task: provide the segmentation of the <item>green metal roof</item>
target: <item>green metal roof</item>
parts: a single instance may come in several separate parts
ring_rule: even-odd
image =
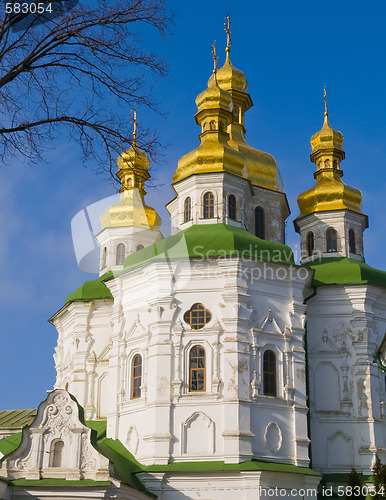
[[[84,422],[82,417],[83,409],[78,405],[80,409],[79,419],[83,423],[92,429],[91,441],[96,450],[107,458],[113,465],[113,477],[134,488],[145,493],[150,496],[154,497],[155,495],[148,491],[141,482],[135,475],[136,472],[143,472],[141,465],[135,459],[131,453],[126,449],[120,441],[106,438],[106,421],[88,421]],[[70,488],[77,487],[108,486],[110,482],[102,481],[84,480],[74,481],[58,478],[48,478],[46,479],[35,480],[19,479],[10,481],[14,486],[37,487],[66,487]],[[22,432],[19,432],[0,440],[0,451],[4,456],[9,454],[16,450],[20,445],[22,440]],[[0,477],[0,480],[8,480]]]
[[[289,246],[261,239],[242,229],[223,224],[209,224],[207,225],[194,225],[187,229],[179,232],[137,252],[131,254],[125,259],[124,270],[132,268],[152,260],[161,259],[197,258],[201,259],[206,258],[231,257],[243,256],[241,257],[287,264],[294,264],[293,253]]]
[[[20,445],[22,440],[22,432],[18,432],[11,435],[0,440],[0,451],[4,456],[12,452],[17,449]]]
[[[111,292],[103,282],[103,280],[111,276],[114,273],[110,272],[103,275],[95,280],[87,281],[77,289],[68,296],[65,300],[65,305],[71,302],[76,301],[91,301],[97,299],[113,299]]]
[[[175,462],[164,465],[158,465],[142,466],[143,471],[150,472],[201,472],[224,471],[263,471],[282,472],[307,475],[321,476],[321,474],[307,467],[302,467],[290,464],[277,463],[273,462],[266,462],[254,460],[247,461],[235,464],[229,464],[222,461],[179,462]]]
[[[28,424],[29,418],[36,415],[37,409],[28,409],[26,410],[10,410],[0,411],[0,429],[19,429],[24,426]]]
[[[386,272],[381,270],[376,269],[363,262],[357,260],[346,258],[324,258],[315,262],[311,262],[304,265],[315,270],[312,285],[315,288],[320,286],[331,285],[371,284],[380,286],[386,288]]]
[[[285,245],[261,239],[242,229],[223,224],[209,224],[207,225],[194,225],[187,229],[179,232],[141,250],[131,254],[125,259],[123,271],[130,269],[153,260],[192,259],[236,257],[240,256],[244,258],[274,262],[289,265],[294,265],[294,259],[292,249]],[[113,299],[111,292],[103,282],[122,271],[114,272],[110,271],[95,280],[85,282],[65,299],[65,305],[74,301],[89,301],[99,299]]]
[[[139,463],[120,441],[106,437],[106,421],[86,421],[85,424],[93,430],[91,438],[93,446],[113,464],[113,477],[134,488],[154,497],[144,486],[135,474],[143,472],[189,472],[194,473],[224,471],[266,471],[287,473],[319,476],[320,474],[309,468],[295,465],[251,460],[236,464],[227,464],[222,461],[175,462],[164,465],[155,465],[145,466]],[[18,479],[10,482],[16,486],[35,487],[84,487],[108,485],[108,482],[87,480],[71,481],[63,479],[48,479],[34,480]],[[21,442],[21,432],[0,440],[0,451],[5,455],[17,449]]]

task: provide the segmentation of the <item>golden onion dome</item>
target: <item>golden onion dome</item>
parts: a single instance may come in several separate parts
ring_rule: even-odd
[[[177,182],[194,174],[198,173],[221,172],[226,171],[238,176],[243,176],[244,162],[240,153],[228,145],[229,134],[226,131],[227,127],[232,120],[232,99],[229,93],[219,87],[214,73],[214,77],[209,82],[208,88],[201,93],[196,100],[198,111],[195,117],[197,123],[201,126],[202,132],[199,137],[201,142],[200,146],[184,156],[179,160],[177,168],[173,176],[173,183]]]
[[[325,109],[323,126],[321,130],[312,136],[311,141],[312,151],[310,156],[311,161],[317,165],[317,170],[314,175],[316,182],[314,186],[301,194],[299,196],[297,200],[300,211],[300,216],[304,216],[314,212],[347,209],[357,212],[362,213],[361,207],[362,195],[360,191],[353,187],[346,185],[341,179],[343,172],[340,168],[340,163],[345,157],[345,153],[343,149],[343,134],[333,129],[330,125],[328,119],[327,102],[325,93]]]
[[[311,139],[312,152],[311,154],[314,158],[319,151],[330,149],[334,149],[337,153],[341,152],[344,159],[343,140],[343,134],[339,131],[333,129],[330,125],[328,119],[328,114],[326,110],[322,129],[313,135]]]
[[[243,177],[251,181],[253,185],[262,187],[273,190],[280,190],[283,188],[281,178],[275,159],[268,153],[256,149],[247,144],[244,137],[243,125],[233,122],[228,128],[230,137],[229,144],[231,147],[237,150],[242,154],[246,167],[243,173]]]
[[[218,109],[222,109],[231,113],[232,111],[232,99],[229,93],[224,90],[220,88],[216,80],[215,76],[213,76],[213,80],[209,79],[208,88],[198,95],[196,99],[196,104],[198,109],[198,113],[203,111],[212,109],[216,110]]]
[[[137,144],[136,121],[136,111],[134,111],[134,128],[132,145],[129,150],[123,152],[117,159],[118,170],[117,175],[121,182],[120,197],[120,201],[116,204],[111,206],[102,214],[101,219],[102,228],[122,226],[130,226],[145,229],[158,229],[161,225],[161,220],[155,209],[148,206],[144,203],[144,197],[146,193],[144,189],[144,184],[150,177],[149,171],[150,161],[146,153],[139,148]]]
[[[119,169],[130,168],[134,166],[139,169],[148,170],[150,166],[150,160],[145,152],[138,148],[136,141],[133,141],[133,144],[130,149],[121,153],[118,158],[117,162]]]
[[[316,212],[335,210],[348,209],[357,212],[362,213],[361,207],[362,195],[358,189],[346,185],[341,179],[342,171],[335,170],[331,169],[329,172],[321,170],[317,173],[317,180],[314,186],[300,195],[297,200],[300,211],[300,216],[304,216]]]
[[[227,91],[234,90],[239,92],[246,93],[248,89],[248,85],[246,77],[244,73],[240,70],[234,67],[231,62],[229,55],[229,51],[227,50],[225,63],[221,68],[217,70],[217,81],[219,86],[223,89]],[[208,84],[209,86],[214,78],[213,74],[209,79]]]

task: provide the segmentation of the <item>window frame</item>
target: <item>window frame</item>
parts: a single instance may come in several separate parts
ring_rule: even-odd
[[[143,358],[141,353],[135,353],[130,361],[130,400],[134,400],[142,398],[142,391],[141,387],[143,382]],[[135,369],[140,367],[140,374],[135,376]],[[140,364],[135,366],[135,361],[140,358]],[[135,381],[139,379],[140,382],[139,385],[135,385]],[[135,390],[139,391],[139,395],[135,395]]]
[[[192,200],[190,196],[187,196],[184,201],[184,209],[183,213],[184,213],[183,221],[184,223],[188,222],[192,220]]]
[[[235,221],[237,220],[237,200],[236,196],[232,193],[231,192],[228,196],[228,218]],[[232,204],[231,202],[232,199]]]
[[[107,267],[107,248],[105,245],[102,252],[102,265],[101,269],[105,269],[103,268]]]
[[[215,197],[213,192],[212,191],[208,191],[204,193],[203,197],[203,201],[202,205],[203,209],[203,219],[211,219],[215,218]],[[210,199],[208,198],[211,197]]]
[[[350,228],[348,232],[349,248],[349,252],[354,254],[358,254],[357,253],[356,236],[355,232],[353,228]]]
[[[115,265],[120,266],[122,266],[126,257],[126,247],[124,243],[123,242],[119,242],[116,246],[115,251]],[[120,256],[122,257],[119,253],[119,249],[122,249],[123,247],[123,258],[122,259],[118,259],[119,255]],[[122,263],[119,261],[122,260]]]
[[[255,236],[256,236],[261,239],[265,239],[266,238],[265,217],[265,208],[260,205],[259,205],[255,207],[254,212],[254,222]],[[260,223],[262,227],[259,227],[259,231],[258,228],[258,223]]]
[[[309,231],[306,236],[306,249],[308,256],[309,257],[313,255],[315,248],[315,236],[313,231]],[[311,240],[312,237],[312,242]],[[311,246],[310,244],[311,241]]]
[[[193,394],[206,392],[206,387],[207,365],[207,361],[206,350],[204,346],[200,344],[195,344],[189,347],[188,354],[188,392]],[[192,373],[193,371],[198,372],[203,372],[203,389],[194,389],[192,388],[194,380],[193,381]],[[198,355],[193,358],[192,353],[193,350],[198,348],[202,349],[204,354],[202,357]],[[197,360],[197,366],[194,368],[192,368],[192,358]],[[199,367],[199,360],[204,358],[203,367]],[[198,378],[196,378],[197,386],[198,388]]]
[[[334,253],[338,251],[338,235],[337,230],[333,227],[329,226],[326,230],[325,234],[326,252],[329,253]]]
[[[278,395],[278,358],[277,354],[273,348],[267,346],[262,353],[261,364],[262,362],[261,374],[262,372],[262,396],[277,397]],[[274,355],[274,370],[267,371],[265,367],[265,358],[268,352]],[[268,377],[272,377],[268,384],[266,384],[266,374]],[[276,391],[273,392],[268,392],[272,385]],[[272,367],[272,359],[267,361],[271,363],[270,370]]]
[[[189,325],[192,330],[200,330],[206,326],[212,319],[212,315],[211,311],[206,308],[202,303],[195,303],[189,308],[191,309],[186,310],[183,316],[183,319],[186,324]],[[203,313],[203,321],[199,321],[201,316],[200,313]],[[197,319],[197,322],[194,322],[195,319]],[[194,312],[197,315],[193,315]],[[187,317],[189,320],[188,322]]]

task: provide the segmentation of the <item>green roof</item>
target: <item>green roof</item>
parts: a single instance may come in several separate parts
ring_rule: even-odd
[[[113,465],[114,477],[119,480],[131,486],[136,489],[144,492],[151,496],[155,496],[147,490],[141,482],[135,475],[134,473],[143,472],[144,468],[124,446],[120,441],[109,438],[102,438],[96,442],[95,447],[97,450],[112,462]]]
[[[35,409],[28,409],[26,410],[10,410],[0,411],[0,429],[19,429],[24,426],[28,424],[30,416],[36,416],[37,410]]]
[[[302,467],[290,464],[275,463],[253,460],[235,464],[227,464],[221,461],[179,462],[173,462],[166,465],[153,465],[145,466],[139,463],[120,441],[106,437],[106,421],[86,421],[86,425],[93,430],[91,438],[93,446],[113,464],[113,477],[134,488],[154,497],[145,487],[135,474],[143,472],[155,473],[170,472],[186,472],[197,473],[223,471],[265,471],[298,474],[320,476],[320,474],[307,467]],[[62,479],[48,479],[34,480],[18,479],[10,482],[16,486],[36,487],[81,487],[104,486],[110,482],[86,480],[73,481]],[[6,455],[17,449],[21,442],[22,432],[0,440],[0,450]]]
[[[173,462],[166,465],[158,465],[142,466],[142,470],[149,472],[201,472],[224,471],[265,471],[289,473],[309,475],[320,476],[321,474],[309,468],[288,464],[270,462],[266,462],[254,460],[247,461],[235,464],[228,464],[221,461],[183,462]]]
[[[373,268],[367,264],[357,260],[346,258],[324,258],[314,262],[310,262],[304,265],[315,270],[312,285],[314,287],[329,285],[371,284],[380,286],[386,288],[386,272]]]
[[[103,282],[103,280],[109,277],[114,273],[108,272],[98,278],[98,279],[86,282],[73,292],[65,299],[65,305],[71,302],[76,301],[89,301],[97,299],[113,299],[111,292]]]
[[[205,258],[232,257],[242,256],[242,257],[287,264],[294,264],[293,253],[289,246],[261,239],[242,229],[223,224],[209,224],[207,225],[194,225],[187,229],[179,232],[137,252],[130,254],[125,260],[123,269],[128,269],[155,259],[170,259],[193,258],[203,259]]]
[[[20,446],[22,438],[22,432],[18,432],[11,435],[0,440],[0,451],[3,455],[7,455],[15,450]]]
[[[120,441],[106,438],[106,431],[107,423],[105,420],[99,421],[89,421],[83,422],[81,410],[79,417],[82,423],[83,423],[92,429],[91,441],[96,450],[108,459],[113,465],[113,477],[132,487],[149,495],[154,496],[151,492],[149,492],[135,475],[136,472],[142,472],[143,468],[135,459],[131,453],[126,449]],[[16,486],[35,487],[80,487],[107,486],[111,483],[109,481],[77,480],[69,480],[57,478],[47,478],[45,479],[35,480],[19,479],[10,481]],[[19,432],[0,440],[0,451],[4,456],[9,454],[16,450],[20,445],[22,440],[22,432]],[[0,478],[5,480],[7,478]]]

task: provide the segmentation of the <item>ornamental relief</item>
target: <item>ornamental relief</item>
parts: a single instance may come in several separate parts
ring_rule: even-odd
[[[6,458],[7,473],[9,479],[25,478],[30,479],[39,479],[43,477],[62,477],[61,475],[56,476],[57,472],[62,475],[64,470],[71,471],[71,474],[77,473],[79,478],[94,478],[96,474],[108,477],[109,461],[95,450],[90,441],[91,429],[83,424],[79,419],[79,409],[77,404],[64,389],[58,389],[51,392],[45,401],[40,404],[36,418],[31,425],[23,429],[22,441],[19,447]],[[60,442],[60,452],[56,455],[55,449]]]

